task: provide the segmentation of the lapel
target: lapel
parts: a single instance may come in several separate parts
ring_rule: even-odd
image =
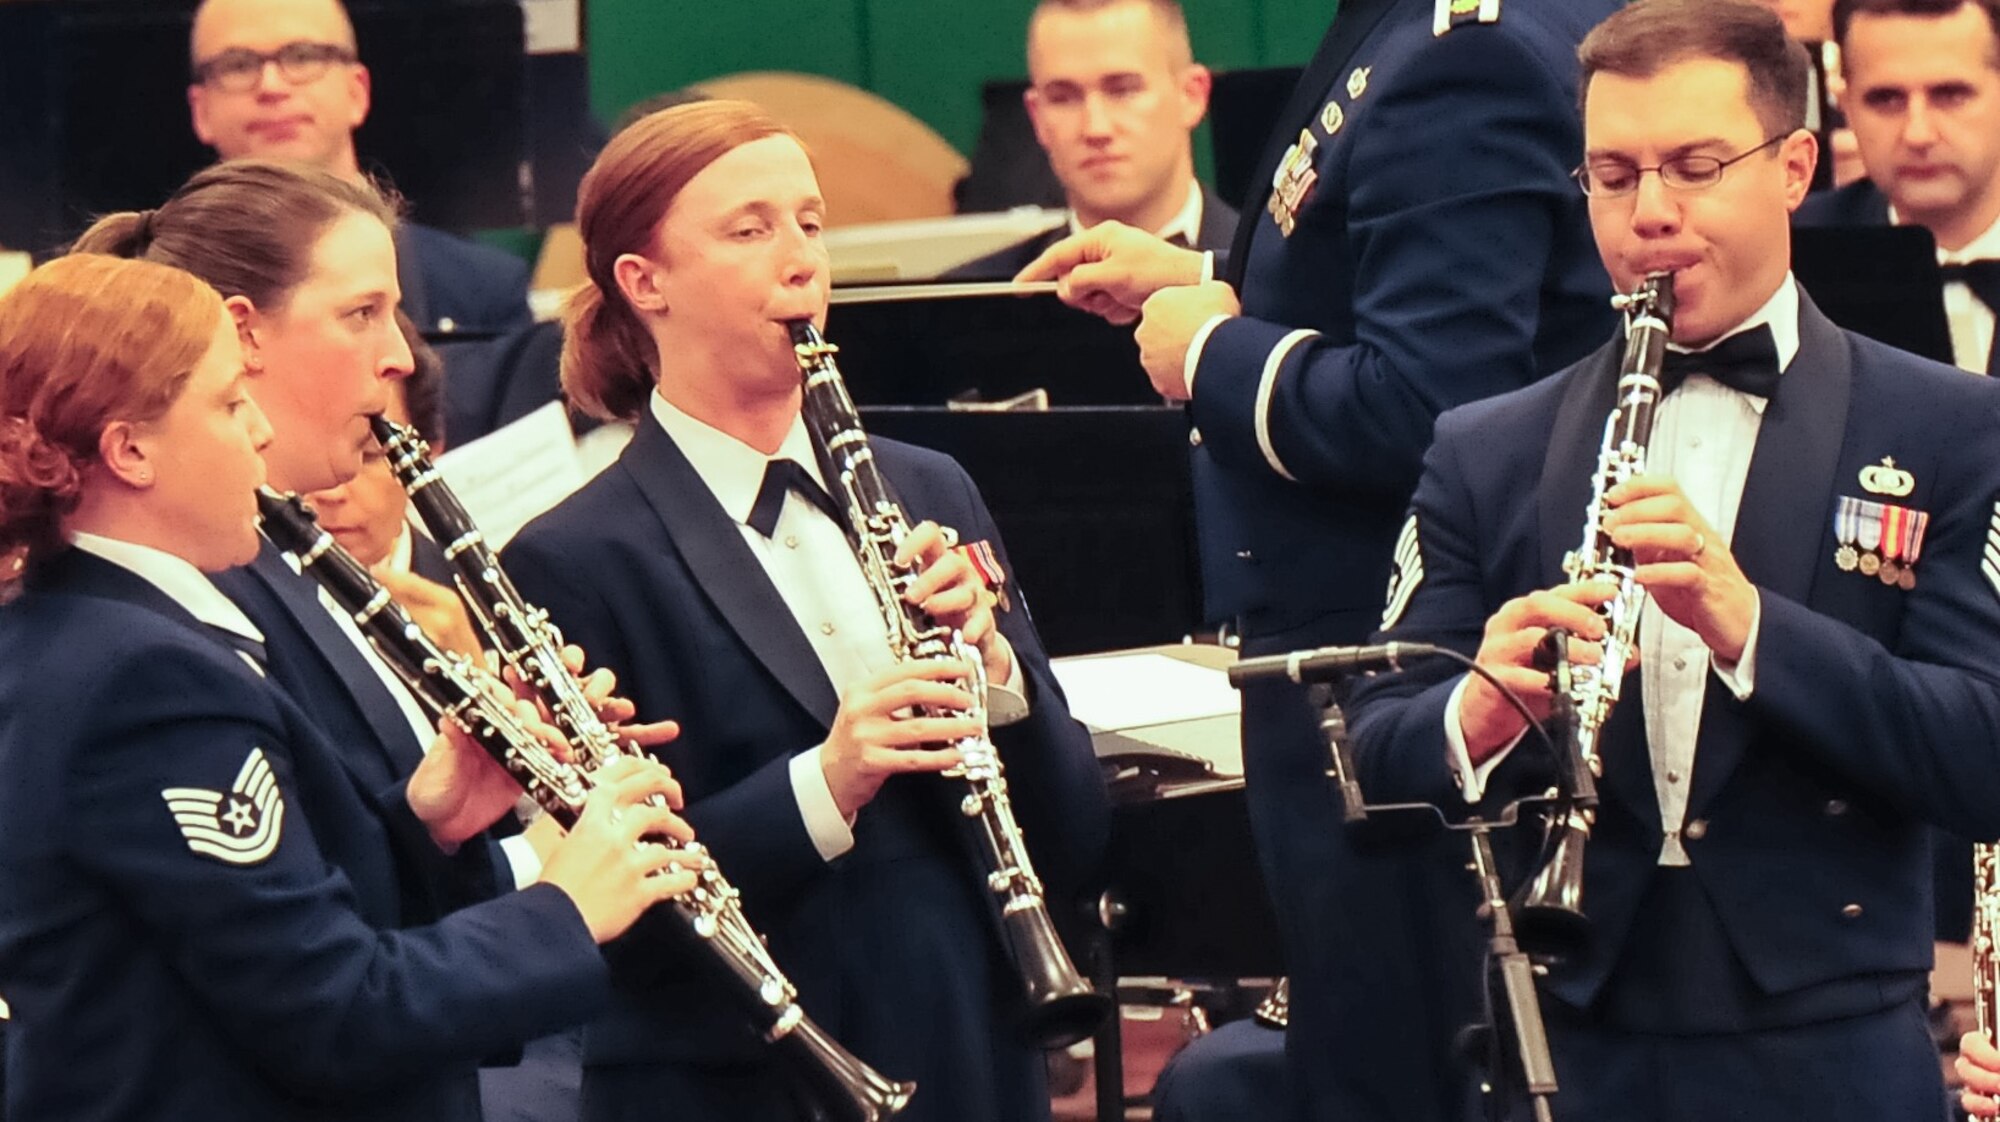
[[[318,598],[318,587],[311,579],[293,572],[276,546],[267,539],[261,541],[259,554],[245,569],[250,579],[260,586],[307,639],[328,680],[338,685],[361,715],[387,759],[392,777],[403,777],[413,772],[422,758],[424,746],[416,742],[404,713],[367,659],[338,626]]]
[[[1296,137],[1299,122],[1310,120],[1328,88],[1365,38],[1399,4],[1410,0],[1342,0],[1330,27],[1294,89],[1255,169],[1230,248],[1227,277],[1231,286],[1240,289],[1252,237],[1262,223],[1279,159]]]
[[[215,628],[203,623],[178,602],[144,578],[118,565],[80,549],[68,548],[44,565],[37,565],[27,584],[38,592],[83,596],[119,602],[142,608],[168,618],[226,649],[235,650]]]
[[[1822,314],[1801,289],[1799,320],[1800,346],[1764,413],[1744,488],[1730,550],[1752,584],[1800,604],[1808,603],[1821,560],[1832,554],[1831,525],[1824,513],[1832,508],[1839,456],[1846,437],[1853,376],[1852,353],[1845,335]],[[1749,715],[1720,684],[1712,679],[1704,707],[1688,813],[1693,815],[1719,790],[1741,758],[1753,731]]]
[[[745,542],[736,523],[727,516],[698,474],[663,429],[648,415],[641,417],[633,440],[619,460],[663,525],[672,544],[705,595],[775,681],[822,727],[831,727],[839,701],[821,663],[773,584]]]

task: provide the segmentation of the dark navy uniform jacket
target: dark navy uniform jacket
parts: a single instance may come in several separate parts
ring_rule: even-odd
[[[643,721],[675,718],[684,731],[659,753],[686,789],[686,816],[741,894],[747,914],[802,994],[805,1011],[884,1075],[921,1083],[915,1102],[901,1118],[971,1122],[1047,1118],[1040,1057],[1010,1031],[1021,986],[1003,954],[981,868],[964,845],[955,783],[929,775],[892,778],[857,817],[853,849],[829,863],[815,850],[789,782],[790,759],[824,740],[838,706],[835,692],[811,645],[730,518],[663,428],[647,416],[622,458],[568,500],[524,529],[505,551],[505,564],[524,594],[616,676]],[[1087,734],[1069,715],[1017,588],[1012,611],[996,613],[1021,668],[1032,713],[1017,724],[994,730],[1018,819],[1048,890],[1051,913],[1069,919],[1076,886],[1095,870],[1108,824],[1104,790]],[[661,1086],[701,1084],[700,1064],[743,1066],[770,1055],[694,962],[640,927],[611,948],[617,989],[614,1012],[586,1031],[586,1116],[648,1118],[659,1102],[626,1103],[603,1115],[591,1089],[592,1073],[613,1065],[654,1065]],[[989,540],[1007,565],[997,529],[967,474],[946,456],[877,438],[873,451],[913,523],[927,518],[957,529],[963,541]],[[716,1117],[689,1100],[677,1118]]]
[[[1591,942],[1547,978],[1546,990],[1572,1008],[1590,1005],[1617,971],[1660,971],[1689,993],[1720,995],[1746,977],[1755,1006],[1834,1004],[1859,1013],[1879,984],[1929,969],[1933,932],[1926,821],[1978,839],[2000,834],[2000,461],[2000,386],[1844,332],[1802,299],[1799,349],[1764,413],[1734,529],[1732,554],[1761,595],[1753,694],[1741,701],[1711,674],[1704,701],[1684,828],[1691,875],[1713,910],[1713,956],[1681,951],[1670,964],[1620,961],[1645,932],[1683,919],[1650,906],[1662,836],[1638,677],[1630,674],[1602,738],[1601,808],[1588,846],[1583,888]],[[1487,619],[1510,597],[1562,583],[1561,557],[1579,543],[1621,347],[1611,345],[1550,382],[1446,415],[1413,503],[1419,558],[1403,567],[1413,591],[1386,638],[1435,642],[1473,654]],[[1464,804],[1446,762],[1443,720],[1456,674],[1440,660],[1373,682],[1350,706],[1356,761],[1372,797]],[[1895,503],[1930,515],[1909,591],[1836,565],[1835,508],[1840,497]],[[1493,773],[1490,799],[1536,786],[1545,754],[1526,740]],[[1871,491],[1860,476],[1888,456],[1913,482],[1903,498]]]
[[[1589,237],[1582,195],[1567,175],[1583,156],[1576,110],[1576,45],[1591,26],[1618,7],[1616,0],[1506,0],[1497,20],[1434,31],[1435,4],[1424,0],[1347,0],[1286,108],[1239,226],[1228,269],[1244,310],[1208,335],[1196,366],[1191,407],[1198,434],[1194,465],[1207,615],[1214,621],[1240,620],[1250,637],[1320,620],[1353,642],[1366,633],[1379,607],[1393,541],[1437,414],[1454,405],[1518,387],[1583,355],[1611,330],[1607,283]],[[1266,207],[1270,183],[1304,136],[1313,179],[1288,237]]]
[[[7,1115],[11,1119],[330,1119],[476,1122],[478,1057],[591,1016],[604,1000],[608,972],[574,906],[559,890],[541,885],[418,927],[404,925],[404,867],[415,865],[436,879],[473,875],[439,852],[407,807],[392,815],[298,708],[215,633],[147,581],[113,564],[73,550],[53,560],[19,601],[0,611],[0,763],[8,772],[0,804],[0,985],[11,1005]]]

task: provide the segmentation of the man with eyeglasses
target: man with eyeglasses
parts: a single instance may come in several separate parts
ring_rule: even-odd
[[[352,135],[371,111],[370,74],[357,57],[354,29],[340,0],[205,0],[196,12],[191,37],[191,80],[188,97],[195,134],[222,158],[255,157],[303,161],[353,180],[363,177]],[[453,340],[481,340],[528,326],[527,268],[513,256],[413,222],[403,222],[397,233],[399,272],[405,309],[431,342],[454,344],[442,349],[448,366],[456,372],[488,357],[482,347]]]
[[[1600,255],[1622,291],[1660,273],[1673,278],[1671,339],[1643,474],[1607,483],[1602,526],[1645,594],[1635,659],[1599,741],[1598,809],[1583,852],[1580,900],[1589,931],[1539,983],[1558,1082],[1554,1116],[1570,1122],[1710,1122],[1720,1119],[1874,1122],[1944,1118],[1944,1086],[1923,1010],[1932,945],[1929,823],[1984,838],[2000,831],[2000,386],[1852,335],[1829,322],[1789,273],[1789,216],[1805,196],[1819,151],[1802,118],[1807,58],[1768,8],[1735,0],[1639,0],[1598,26],[1583,43],[1585,160],[1578,171]],[[1621,332],[1592,356],[1541,384],[1444,414],[1413,503],[1422,578],[1382,640],[1435,642],[1472,656],[1543,714],[1550,680],[1535,651],[1551,628],[1567,629],[1574,662],[1597,662],[1610,582],[1568,582],[1562,561],[1582,540],[1625,344]],[[1548,786],[1548,752],[1493,687],[1441,660],[1361,686],[1348,709],[1357,772],[1375,799],[1458,800],[1482,813]]]

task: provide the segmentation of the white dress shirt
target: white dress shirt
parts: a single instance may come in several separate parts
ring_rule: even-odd
[[[87,533],[75,533],[70,540],[76,548],[120,567],[147,581],[202,623],[262,645],[265,636],[233,601],[229,600],[199,569],[183,558],[155,548]],[[237,653],[262,677],[266,670],[241,649]]]
[[[1178,236],[1187,247],[1210,250],[1214,247],[1202,247],[1198,245],[1204,210],[1204,197],[1199,182],[1191,179],[1187,197],[1182,208],[1154,233],[1163,240],[1171,240]],[[1075,236],[1085,229],[1073,210],[1068,213],[1067,221],[1068,233]]]
[[[1739,700],[1748,699],[1754,687],[1754,666],[1761,602],[1740,660],[1733,666],[1719,664],[1693,631],[1667,617],[1653,598],[1646,598],[1639,625],[1641,686],[1649,750],[1663,833],[1659,864],[1683,867],[1691,862],[1680,838],[1693,772],[1707,676],[1711,669]],[[1723,547],[1729,546],[1767,400],[1728,388],[1697,371],[1660,402],[1648,448],[1647,471],[1673,477],[1697,511],[1719,535]],[[1717,340],[1768,324],[1775,343],[1781,372],[1788,368],[1799,348],[1798,289],[1789,273],[1768,301],[1743,323]],[[1470,763],[1458,715],[1467,682],[1462,679],[1446,706],[1445,731],[1452,765],[1470,802],[1480,799],[1490,771],[1514,748],[1510,745],[1475,769]]]
[[[1942,292],[1956,366],[1974,373],[1989,375],[1988,362],[1995,331],[1996,314],[1962,282],[1954,281],[1943,284]],[[1940,265],[1962,264],[1978,260],[2000,259],[2000,219],[1958,251],[1938,248],[1937,258]],[[1901,218],[1892,205],[1889,211],[1890,223],[1901,226]]]
[[[825,483],[802,418],[796,418],[773,457],[683,412],[656,393],[648,399],[654,420],[664,429],[729,516],[810,643],[837,696],[843,697],[895,663],[883,617],[845,530],[814,503],[795,492],[788,493],[770,538],[747,522],[771,459],[791,459],[824,487]],[[789,766],[791,786],[809,835],[822,858],[830,861],[853,848],[852,824],[840,813],[821,766],[822,743],[794,756]],[[996,725],[1026,713],[1017,658],[1007,683],[992,688],[988,708]]]

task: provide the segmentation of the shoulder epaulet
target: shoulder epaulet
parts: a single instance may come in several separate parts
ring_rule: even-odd
[[[1469,23],[1496,23],[1500,16],[1501,0],[1435,0],[1433,32],[1434,36],[1441,36],[1454,27]]]

